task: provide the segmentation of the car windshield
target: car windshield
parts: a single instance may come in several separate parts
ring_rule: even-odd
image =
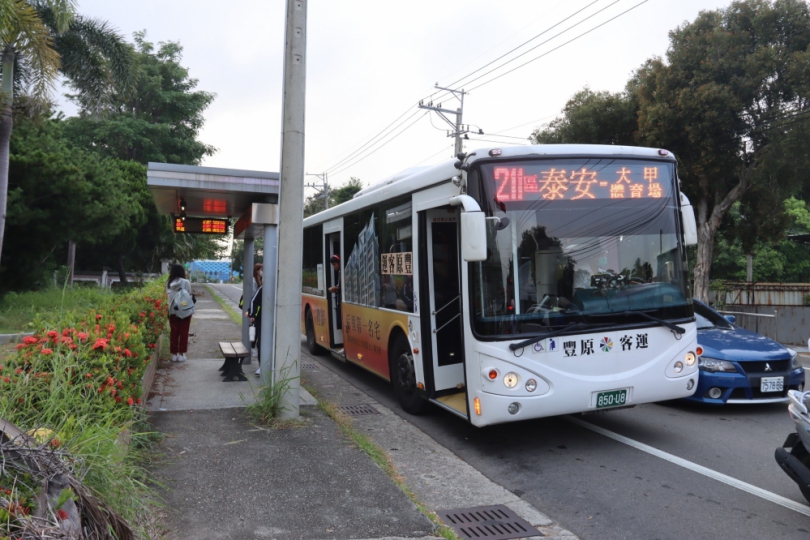
[[[487,235],[488,259],[470,265],[475,331],[482,336],[544,332],[576,322],[631,324],[649,321],[641,317],[628,317],[626,311],[641,311],[662,319],[691,318],[693,314],[679,229],[680,224],[674,179],[674,163],[625,159],[568,158],[482,164],[479,174],[472,174],[470,194],[477,198],[488,217]]]
[[[700,303],[696,302],[694,304],[694,309],[698,330],[703,329],[719,328],[724,329],[732,329],[733,327],[726,318],[715,311]]]

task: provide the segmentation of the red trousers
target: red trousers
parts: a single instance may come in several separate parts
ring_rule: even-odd
[[[182,319],[174,315],[169,315],[170,331],[170,350],[171,354],[186,354],[188,347],[188,335],[192,316]]]

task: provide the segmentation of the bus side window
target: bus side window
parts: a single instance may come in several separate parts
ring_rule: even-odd
[[[380,254],[381,292],[380,307],[407,312],[413,312],[413,260],[412,237],[412,206],[409,198],[405,198],[394,201],[382,208],[380,226],[381,231]]]
[[[304,230],[304,239],[302,267],[302,293],[320,296],[325,296],[322,276],[323,276],[322,266],[323,248],[323,233],[322,225],[316,225]]]

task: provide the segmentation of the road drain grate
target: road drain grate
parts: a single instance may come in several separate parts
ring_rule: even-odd
[[[360,405],[349,405],[339,406],[338,409],[340,412],[348,416],[355,416],[377,414],[381,414],[371,406],[367,404],[362,404]]]
[[[302,363],[301,365],[301,369],[314,370],[317,368],[317,365],[313,363]]]
[[[437,512],[438,516],[458,534],[464,540],[472,539],[501,540],[524,538],[542,536],[529,522],[521,518],[505,505],[494,505],[465,509],[441,511]]]

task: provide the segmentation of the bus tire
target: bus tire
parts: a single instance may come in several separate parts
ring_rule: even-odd
[[[305,318],[306,338],[308,351],[313,355],[321,355],[324,351],[323,347],[317,344],[311,310],[307,309]]]
[[[409,342],[405,336],[400,334],[395,341],[390,353],[390,365],[391,381],[394,387],[394,393],[402,409],[410,414],[417,415],[421,414],[426,410],[428,403],[419,393],[417,388],[414,362]]]

